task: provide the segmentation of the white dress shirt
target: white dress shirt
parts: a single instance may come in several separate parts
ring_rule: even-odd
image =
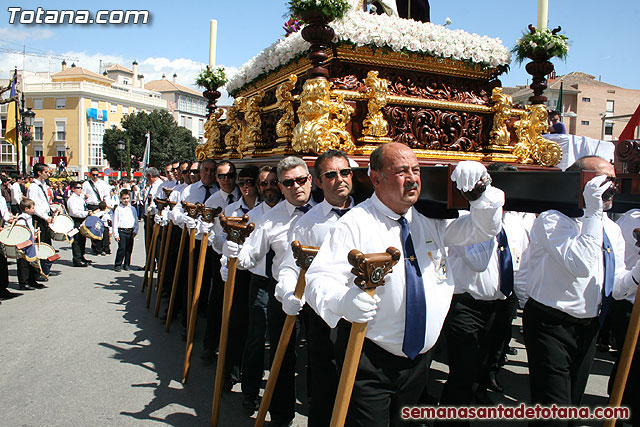
[[[73,192],[67,201],[67,206],[68,212],[71,217],[79,219],[87,217],[89,213],[87,209],[85,201],[84,196],[80,196],[74,193]]]
[[[137,234],[139,224],[138,222],[136,209],[132,205],[125,206],[121,204],[115,209],[113,216],[113,232],[114,238],[119,238],[119,229],[126,228],[133,228],[133,232]]]
[[[449,251],[449,265],[455,287],[454,294],[468,293],[476,300],[490,301],[507,299],[505,295],[500,291],[499,252],[497,236],[487,241],[464,246],[450,246]],[[526,287],[526,268],[521,269],[524,265],[521,259],[528,245],[528,236],[521,215],[516,212],[504,212],[502,226],[506,233],[511,254],[514,274],[514,290],[521,300],[520,291]]]
[[[265,202],[260,203],[247,213],[249,217],[249,222],[254,223],[257,227],[257,224],[264,215],[273,209],[276,205],[272,207]],[[266,257],[262,257],[262,258],[256,261],[255,265],[247,269],[251,272],[251,273],[267,278],[266,267]],[[223,258],[226,263],[226,258],[223,257]]]
[[[2,195],[0,195],[0,217],[7,221],[11,218],[11,212],[9,212],[6,201]]]
[[[251,210],[245,202],[241,195],[240,198],[223,209],[223,214],[227,217],[243,217],[243,215]],[[219,220],[216,220],[214,227],[214,238],[210,238],[209,243],[217,253],[222,254],[222,247],[227,238]],[[256,203],[259,204],[259,200],[256,199]]]
[[[570,218],[554,209],[540,214],[534,223],[530,237],[527,283],[529,296],[541,304],[557,309],[577,318],[593,318],[599,316],[599,309],[602,299],[602,288],[604,280],[603,241],[603,226],[615,252],[615,274],[614,291],[617,286],[623,286],[625,280],[632,280],[625,268],[624,259],[624,241],[619,227],[605,215],[601,217],[592,217]]]
[[[182,192],[180,198],[180,202],[184,201],[190,203],[199,203],[201,204],[205,202],[206,189],[202,181],[199,181],[186,187]],[[185,224],[187,215],[182,206],[182,203],[178,203],[172,213],[174,220],[179,224]],[[201,240],[203,235],[200,224],[200,219],[195,220],[196,228],[196,239]],[[213,194],[217,191],[217,187],[210,185],[210,193]]]
[[[48,186],[44,183],[40,182],[38,179],[34,179],[27,189],[27,198],[33,200],[35,204],[35,214],[39,217],[47,221],[50,217],[51,208],[46,194]]]
[[[173,188],[173,192],[169,196],[169,201],[177,202],[176,206],[175,206],[170,210],[168,215],[168,219],[173,222],[175,226],[179,226],[181,229],[184,227],[184,223],[180,221],[180,219],[176,217],[175,211],[179,203],[180,205],[181,195],[182,191],[188,186],[186,183],[179,183]],[[169,207],[165,208],[169,210]]]
[[[355,282],[347,256],[352,249],[357,249],[364,253],[381,253],[391,246],[403,252],[399,215],[386,206],[375,195],[356,206],[341,218],[330,231],[306,274],[307,285],[305,294],[307,302],[325,321],[331,328],[335,327],[342,315],[339,305],[342,297]],[[500,228],[504,193],[490,185],[481,197],[473,202],[470,215],[451,220],[428,219],[411,207],[404,216],[408,224],[420,268],[425,291],[426,313],[425,344],[421,353],[428,351],[436,342],[449,307],[453,291],[453,284],[447,272],[445,247],[452,245],[463,245],[487,240],[497,234]],[[380,298],[374,318],[368,324],[365,336],[392,354],[406,357],[402,351],[405,320],[405,263],[400,261],[386,277],[384,286],[377,288],[376,293]]]
[[[274,280],[278,280],[280,267],[284,259],[285,254],[290,250],[289,230],[294,223],[303,215],[302,211],[296,209],[297,207],[293,205],[286,200],[283,200],[275,206],[268,212],[255,222],[255,229],[246,240],[238,256],[238,266],[243,269],[250,269],[258,264],[258,262],[265,258],[270,249],[274,250],[274,255],[271,274]],[[312,200],[309,200],[309,204],[314,204]]]
[[[241,199],[241,195],[237,185],[230,194],[221,189],[212,194],[204,203],[205,207],[212,208],[220,207],[223,213],[229,204],[228,199],[229,195],[232,194],[234,202],[231,203],[232,204]],[[219,222],[219,218],[216,216],[213,223],[207,223],[201,220],[200,223],[201,231],[209,233],[209,243],[218,254],[221,254],[222,246],[215,245],[215,237],[222,232],[222,228]]]
[[[99,179],[93,183],[95,187],[95,191],[91,184],[91,180],[87,180],[83,183],[82,188],[83,192],[88,196],[87,203],[93,205],[98,205],[100,201],[105,201],[109,207],[110,205],[110,186],[103,180]]]
[[[152,183],[145,195],[144,202],[144,212],[147,213],[151,212],[154,215],[156,211],[155,198],[159,196],[159,192],[163,182],[159,177],[155,182]]]
[[[177,186],[177,182],[174,178],[174,180],[168,180],[163,182],[161,186],[163,188],[169,189],[173,189]],[[161,199],[166,199],[165,193],[162,189],[158,194],[158,198]]]
[[[18,182],[14,182],[11,186],[11,204],[14,205],[19,205],[20,202],[24,196],[22,192],[22,190],[21,186]]]
[[[28,229],[29,229],[31,233],[33,238],[35,239],[35,229],[33,223],[32,215],[24,212],[20,214],[19,214],[17,218],[16,223],[18,225],[25,225],[25,223]]]
[[[626,269],[631,270],[636,264],[640,258],[639,253],[640,249],[635,245],[636,241],[633,235],[633,230],[640,227],[640,209],[632,209],[624,214],[616,223],[620,228],[625,244],[625,261]],[[636,296],[637,286],[634,282],[625,281],[622,286],[614,287],[613,296],[616,299],[625,299],[633,304]]]
[[[339,214],[332,210],[336,207],[332,205],[325,199],[325,200],[313,207],[296,222],[289,232],[289,242],[299,241],[301,245],[320,247],[324,241],[330,230],[340,218]],[[280,271],[278,284],[276,287],[276,294],[281,298],[288,292],[293,292],[295,289],[300,270],[296,263],[292,250],[290,246],[284,258]],[[354,206],[354,202],[351,198],[349,206],[350,208]]]

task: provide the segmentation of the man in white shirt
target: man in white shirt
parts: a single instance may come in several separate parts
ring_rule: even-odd
[[[138,222],[136,209],[130,205],[130,194],[126,189],[121,191],[120,196],[120,205],[116,207],[113,216],[113,230],[114,238],[118,245],[115,261],[115,272],[121,271],[121,264],[124,264],[123,268],[126,271],[130,269],[130,261],[135,237],[137,234],[139,225]]]
[[[148,229],[150,233],[153,226],[147,226],[147,214],[151,212],[151,221],[153,221],[153,215],[156,213],[155,198],[159,196],[160,189],[163,182],[160,178],[160,175],[158,169],[154,167],[150,167],[145,172],[146,177],[149,187],[146,192],[144,200],[143,211],[145,226],[145,248],[147,252],[151,249],[147,246],[149,238],[146,234]]]
[[[24,175],[18,175],[15,178],[15,182],[11,186],[11,198],[10,202],[11,206],[11,210],[13,214],[19,214],[19,204],[24,196],[22,189],[24,185]]]
[[[3,250],[0,254],[0,300],[9,299],[22,295],[22,293],[13,292],[8,289],[9,282],[8,263]],[[0,194],[0,217],[3,221],[5,227],[6,226],[15,220],[15,216],[10,213],[7,207],[4,197]]]
[[[571,218],[560,212],[552,210],[541,213],[534,223],[530,236],[527,283],[529,298],[524,308],[523,319],[524,336],[527,353],[532,403],[546,405],[580,406],[595,351],[596,340],[600,325],[599,320],[605,317],[614,287],[634,287],[633,278],[624,266],[624,242],[619,227],[603,213],[612,207],[613,191],[610,177],[615,177],[615,170],[609,162],[596,156],[580,158],[566,170],[573,171],[586,170],[595,171],[598,175],[586,184],[583,193],[585,202],[584,215],[579,218]],[[555,420],[539,420],[539,424],[552,424]]]
[[[51,245],[51,234],[48,226],[51,221],[51,209],[47,195],[47,191],[48,187],[46,183],[50,173],[49,168],[46,164],[40,163],[36,163],[33,167],[34,180],[29,186],[27,190],[27,197],[35,202],[35,213],[33,217],[35,227],[40,230],[40,241]]]
[[[69,215],[74,220],[74,227],[78,229],[89,214],[85,199],[83,192],[83,185],[78,181],[71,182],[71,189],[72,193],[67,202],[67,208]],[[86,237],[79,232],[73,236],[72,251],[73,267],[86,267],[90,263],[85,257]]]
[[[614,288],[610,314],[612,331],[615,338],[618,351],[618,356],[609,380],[609,393],[611,393],[624,343],[637,291],[637,282],[631,287],[623,290],[621,286]],[[636,426],[640,417],[640,373],[640,347],[637,343],[627,379],[621,405],[628,406],[631,411],[631,419],[627,421]],[[627,269],[633,270],[634,266],[640,262],[639,248],[636,244],[636,240],[633,234],[634,229],[640,228],[640,209],[632,209],[624,214],[616,223],[620,227],[625,243],[625,264]],[[640,277],[634,276],[637,281]]]
[[[390,143],[379,146],[371,155],[369,174],[375,190],[374,195],[345,214],[329,232],[306,275],[307,285],[305,295],[307,302],[332,328],[343,318],[350,322],[369,323],[347,417],[347,425],[395,425],[400,423],[400,407],[417,403],[426,382],[431,349],[437,340],[451,300],[453,285],[447,274],[446,247],[481,242],[493,237],[499,232],[504,193],[488,184],[477,200],[471,202],[471,214],[450,221],[425,218],[414,207],[421,190],[420,167],[414,152],[404,144]],[[384,253],[389,246],[400,249],[404,255],[385,279],[385,285],[376,289],[375,298],[355,286],[347,253],[356,248],[364,253]],[[485,167],[478,162],[460,162],[451,176],[461,191],[470,192],[480,181],[489,178]],[[340,322],[337,347],[345,349],[349,330],[348,324]]]
[[[255,224],[255,229],[241,248],[236,243],[228,241],[223,244],[223,253],[227,258],[238,257],[238,268],[250,269],[259,263],[262,259],[266,259],[266,274],[277,282],[281,265],[285,256],[290,250],[289,230],[296,220],[309,210],[312,180],[305,162],[301,159],[291,156],[278,162],[277,171],[280,189],[285,199],[258,220]],[[286,351],[269,410],[273,425],[287,425],[293,420],[295,413],[295,333]],[[271,345],[271,354],[273,359],[285,317],[281,303],[275,299],[272,288],[270,288],[268,306],[268,332]]]
[[[86,203],[89,210],[98,210],[98,206],[99,202],[103,201],[107,202],[109,207],[110,199],[110,185],[103,180],[99,178],[100,170],[96,167],[92,167],[90,170],[90,177],[82,185],[83,192],[87,195]]]
[[[349,159],[343,151],[329,150],[317,157],[314,165],[316,185],[323,190],[324,201],[313,207],[297,221],[290,232],[290,241],[298,241],[303,245],[320,247],[329,231],[337,221],[353,207],[354,203],[351,195],[353,173],[349,165]],[[307,307],[303,310],[308,319],[307,323],[308,365],[311,371],[307,378],[310,386],[308,422],[309,426],[320,426],[329,425],[338,383],[338,374],[332,342],[330,338],[331,328],[312,310]],[[281,268],[279,281],[275,291],[275,296],[283,305],[283,309],[287,315],[297,315],[304,304],[304,296],[302,300],[295,297],[294,292],[300,270],[295,261],[293,253],[290,249]]]

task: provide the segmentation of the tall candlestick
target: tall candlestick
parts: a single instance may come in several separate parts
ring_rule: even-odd
[[[215,68],[216,56],[216,48],[217,26],[217,20],[210,20],[210,39],[209,60],[209,64],[211,69]]]
[[[538,0],[538,8],[537,23],[537,27],[539,30],[547,28],[548,16],[548,0]]]

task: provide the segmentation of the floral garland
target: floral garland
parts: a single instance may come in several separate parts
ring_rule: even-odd
[[[515,56],[516,61],[520,63],[527,59],[532,59],[538,56],[549,58],[557,57],[562,59],[566,59],[569,50],[568,39],[566,35],[556,33],[561,29],[551,30],[547,28],[541,29],[529,28],[528,32],[523,33],[522,37],[518,40],[512,50],[512,52]]]
[[[506,68],[510,62],[510,52],[502,43],[500,39],[468,33],[462,30],[451,30],[439,25],[383,15],[368,14],[358,10],[353,10],[340,20],[334,21],[331,25],[335,31],[334,43],[376,47],[402,52],[416,52],[440,58],[450,58],[455,60],[466,61],[492,68]],[[276,42],[243,65],[229,81],[226,87],[229,93],[233,94],[262,75],[269,73],[306,54],[310,46],[298,32]]]
[[[228,81],[225,71],[224,67],[218,67],[212,70],[208,65],[205,69],[200,72],[196,78],[195,83],[199,86],[204,88],[208,90],[216,90],[220,87],[225,85]]]

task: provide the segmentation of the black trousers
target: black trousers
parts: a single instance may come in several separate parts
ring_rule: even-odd
[[[17,258],[17,274],[18,278],[19,286],[32,285],[36,284],[36,279],[40,272],[24,258]]]
[[[611,306],[609,314],[611,318],[611,324],[617,347],[618,355],[610,377],[608,390],[609,394],[611,393],[619,364],[622,351],[633,307],[632,303],[626,300],[613,300]],[[634,427],[640,425],[640,343],[637,343],[633,357],[622,400],[622,406],[628,406],[631,411],[631,422]]]
[[[543,305],[530,298],[524,308],[523,321],[524,337],[529,367],[529,375],[532,403],[544,405],[580,406],[595,353],[595,347],[599,326],[598,318],[579,319],[560,311]],[[542,420],[530,423],[532,425],[568,425],[567,421]]]
[[[1,293],[8,289],[9,281],[8,262],[6,257],[4,253],[0,252],[0,293]]]
[[[241,371],[242,392],[246,395],[258,395],[261,384],[264,371],[264,359],[265,337],[267,326],[267,309],[269,297],[269,292],[273,293],[273,289],[275,285],[275,281],[262,276],[251,273],[247,303],[248,303],[248,330],[244,348]]]
[[[210,349],[215,350],[219,343],[222,314],[222,301],[224,293],[224,284],[222,281],[220,273],[220,261],[221,255],[217,253],[209,246],[207,246],[207,251],[205,271],[204,277],[208,277],[208,284],[209,286],[205,292],[203,278],[203,291],[201,294],[201,301],[205,302],[205,310],[207,321],[203,343],[205,349]]]
[[[441,405],[468,405],[472,403],[473,397],[472,387],[474,383],[484,383],[488,374],[488,367],[483,363],[489,347],[488,327],[494,320],[496,312],[503,301],[497,300],[487,301],[477,300],[467,293],[453,295],[451,305],[443,326],[443,332],[446,338],[449,370],[449,375],[443,389],[440,401]],[[459,423],[468,425],[468,421]]]
[[[488,371],[488,379],[497,375],[500,369],[500,362],[508,347],[512,337],[512,323],[518,307],[518,298],[513,292],[507,299],[502,301],[496,308],[495,317],[490,327],[488,334],[488,348],[483,362]]]
[[[36,215],[33,215],[32,217],[35,228],[40,230],[40,241],[47,244],[51,245],[52,241],[50,229],[48,225],[47,221]],[[75,224],[75,219],[74,222]]]
[[[432,350],[419,355],[413,360],[390,353],[366,338],[358,367],[345,425],[349,427],[359,426],[364,427],[380,427],[405,425],[401,419],[401,407],[406,406],[416,405],[426,385],[428,372],[432,357]],[[339,368],[341,371],[351,326],[349,322],[341,320],[338,325],[336,348],[336,354]]]
[[[168,297],[170,296],[171,289],[177,263],[177,257],[180,243],[180,239],[182,235],[182,230],[178,227],[174,225],[172,228],[172,233],[167,242],[169,249],[167,257],[167,262],[165,268],[165,274],[163,282],[163,296]]]
[[[72,259],[74,264],[78,264],[82,263],[85,256],[86,241],[86,237],[79,232],[73,236],[72,251]],[[85,218],[72,218],[74,222],[74,227],[79,228],[82,224]]]
[[[123,262],[125,267],[129,267],[134,243],[133,230],[129,229],[120,229],[118,233],[119,237],[118,247],[115,260],[115,267],[119,267]]]

